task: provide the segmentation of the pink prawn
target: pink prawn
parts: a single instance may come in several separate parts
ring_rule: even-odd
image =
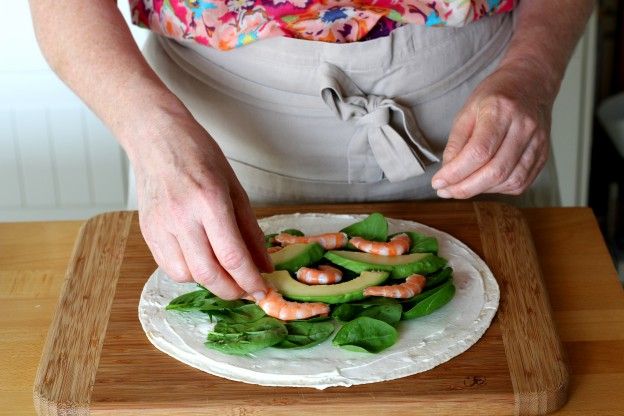
[[[401,255],[409,250],[411,241],[408,235],[404,233],[401,233],[391,238],[389,242],[380,242],[372,241],[359,237],[354,237],[349,240],[350,243],[359,250],[369,253],[386,256],[394,256]]]
[[[275,240],[284,246],[287,245],[304,243],[304,244],[316,242],[328,250],[344,247],[347,244],[348,238],[346,234],[341,232],[335,233],[328,233],[310,236],[296,236],[286,233],[281,233],[276,236]]]
[[[301,302],[293,302],[285,300],[280,293],[271,288],[263,299],[256,301],[256,304],[269,316],[282,320],[291,320],[306,319],[315,316],[328,314],[330,310],[328,305],[323,303]]]
[[[372,286],[364,289],[364,296],[377,296],[393,298],[409,298],[421,293],[426,283],[426,279],[423,275],[414,274],[406,278],[406,282],[397,285],[377,286]]]
[[[309,285],[330,284],[334,284],[340,282],[342,279],[342,272],[338,269],[328,265],[320,265],[317,269],[313,268],[303,267],[297,270],[296,276],[298,281]]]

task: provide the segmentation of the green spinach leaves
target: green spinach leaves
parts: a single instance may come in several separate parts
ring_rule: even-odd
[[[365,316],[361,316],[342,326],[332,341],[333,345],[352,351],[363,352],[377,353],[393,345],[398,340],[398,332],[392,325],[380,320]]]

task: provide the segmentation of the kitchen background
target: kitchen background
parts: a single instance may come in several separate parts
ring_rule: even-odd
[[[104,211],[124,209],[127,189],[127,162],[120,148],[107,130],[99,121],[50,70],[40,53],[32,29],[27,1],[11,3],[11,19],[4,19],[0,35],[0,221],[83,219]],[[593,208],[624,280],[624,95],[607,100],[624,90],[624,46],[622,29],[624,2],[616,0],[602,0],[592,17],[571,61],[554,109],[552,136],[563,206],[589,206]],[[144,42],[147,32],[132,26],[132,31],[139,46]],[[128,19],[127,1],[119,1],[119,7]]]

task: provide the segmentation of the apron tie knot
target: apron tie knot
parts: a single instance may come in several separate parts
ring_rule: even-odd
[[[367,112],[363,115],[356,118],[356,126],[360,127],[375,128],[379,128],[390,123],[390,110],[388,106],[381,105],[383,98],[378,96],[370,95],[367,98],[367,102],[365,108]]]
[[[385,176],[391,182],[398,182],[423,174],[426,165],[439,161],[438,157],[433,153],[417,125],[410,110],[400,105],[390,98],[364,94],[350,78],[335,65],[324,63],[319,68],[321,87],[321,96],[328,108],[341,120],[354,123],[356,130],[348,144],[348,182],[378,182]]]

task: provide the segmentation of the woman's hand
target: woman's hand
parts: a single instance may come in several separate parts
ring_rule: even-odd
[[[442,198],[467,198],[483,193],[520,194],[529,187],[543,167],[548,157],[550,128],[552,107],[574,47],[580,37],[595,2],[591,0],[574,0],[562,8],[558,2],[534,1],[520,1],[514,11],[514,32],[498,69],[478,86],[457,116],[443,155],[443,167],[432,177],[432,185]]]
[[[197,281],[224,299],[238,298],[246,292],[259,297],[266,288],[258,269],[269,271],[272,267],[264,249],[262,233],[257,224],[246,195],[218,146],[193,118],[185,107],[158,78],[140,53],[115,2],[94,2],[87,4],[80,0],[66,0],[63,7],[57,7],[53,0],[31,0],[31,7],[37,36],[47,60],[58,75],[91,107],[110,129],[128,154],[136,173],[140,222],[143,235],[158,264],[177,281]]]
[[[554,94],[541,87],[539,75],[524,68],[503,67],[494,72],[477,87],[455,119],[443,157],[443,167],[433,176],[432,185],[440,197],[463,199],[483,193],[497,193],[517,195],[525,191],[535,179],[547,160],[549,152],[549,141],[552,106],[554,101]]]
[[[142,123],[149,126],[137,134],[144,136],[137,141],[150,144],[129,155],[136,173],[140,224],[142,233],[157,263],[177,282],[198,282],[220,297],[226,299],[236,299],[248,293],[259,299],[267,288],[258,270],[271,271],[272,267],[265,250],[263,236],[254,216],[245,192],[218,146],[214,141],[188,113],[168,114],[154,123]]]

